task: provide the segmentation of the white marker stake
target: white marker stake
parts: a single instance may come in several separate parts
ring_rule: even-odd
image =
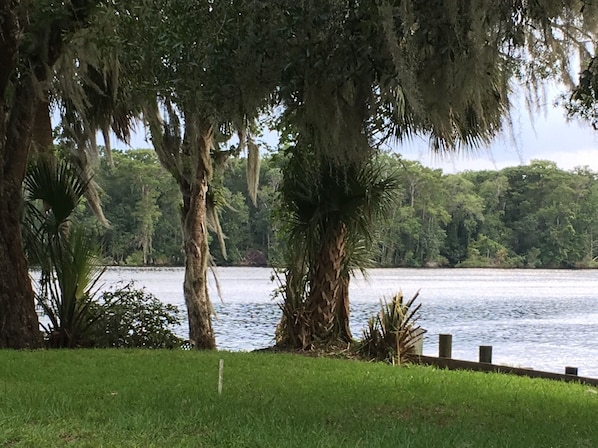
[[[223,374],[224,360],[220,358],[219,365],[218,385],[218,393],[220,396],[222,392],[223,380]]]

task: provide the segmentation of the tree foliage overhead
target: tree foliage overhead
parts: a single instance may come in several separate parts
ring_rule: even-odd
[[[577,1],[534,1],[496,2],[489,0],[478,2],[462,1],[432,2],[410,1],[389,1],[363,2],[331,0],[323,2],[306,0],[287,7],[287,54],[291,55],[283,73],[280,95],[298,133],[322,150],[345,157],[376,139],[392,136],[400,140],[419,134],[429,135],[433,150],[447,150],[464,145],[477,145],[489,142],[501,128],[510,107],[509,96],[514,78],[522,78],[533,90],[543,78],[562,74],[556,67],[569,68],[570,47],[584,48],[586,37],[583,30],[594,25],[594,9]]]
[[[276,29],[273,24],[267,27],[266,23],[274,20],[269,2],[186,2],[159,0],[137,6],[125,20],[123,32],[127,38],[126,59],[134,77],[135,86],[143,96],[144,118],[151,126],[164,126],[163,136],[152,132],[155,147],[175,147],[170,140],[182,140],[180,144],[193,145],[193,139],[199,139],[197,127],[201,122],[211,126],[214,136],[213,151],[219,150],[218,143],[238,130],[246,128],[248,122],[256,118],[262,108],[267,106],[277,80],[278,68],[273,66],[270,43],[275,41],[272,36]],[[160,156],[167,170],[192,178],[193,163],[185,162],[186,151],[176,149]]]

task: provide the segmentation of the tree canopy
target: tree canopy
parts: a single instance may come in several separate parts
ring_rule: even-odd
[[[189,314],[191,337],[199,347],[212,348],[215,344],[210,318],[211,308],[206,286],[206,269],[210,260],[208,226],[219,229],[214,171],[223,160],[248,148],[248,168],[257,168],[257,146],[253,140],[252,121],[270,107],[280,110],[279,128],[287,144],[283,183],[294,175],[289,171],[302,157],[316,161],[315,191],[342,192],[346,177],[362,172],[370,164],[381,142],[389,138],[401,141],[417,134],[429,137],[433,151],[452,151],[489,142],[508,120],[511,86],[522,80],[533,98],[543,78],[569,75],[571,52],[575,48],[582,59],[591,56],[596,10],[590,3],[575,0],[451,1],[436,2],[381,0],[366,2],[351,0],[275,0],[182,2],[171,0],[112,2],[73,0],[58,4],[44,0],[25,2],[14,0],[2,3],[0,43],[0,161],[3,168],[0,180],[0,235],[18,234],[20,192],[37,114],[52,92],[61,106],[65,129],[81,155],[87,146],[95,147],[95,130],[111,128],[126,140],[134,117],[143,116],[160,162],[174,178],[182,197],[181,224],[186,272],[184,291]],[[0,239],[0,267],[7,267],[6,290],[0,289],[0,311],[16,322],[24,315],[30,316],[11,329],[0,329],[2,347],[15,338],[27,345],[37,338],[30,286],[14,286],[9,277],[28,285],[21,240]],[[456,249],[472,240],[481,217],[481,204],[466,178],[453,178],[446,184],[454,194],[446,209],[461,220],[445,230],[457,243],[446,255],[454,264],[465,256]],[[151,232],[158,219],[153,186],[148,181],[141,193],[145,201],[136,208],[143,255],[147,262],[152,250]],[[349,281],[338,271],[346,268],[349,221],[342,219],[323,232],[331,235],[318,253],[325,254],[335,241],[339,249],[330,271],[318,277]],[[448,219],[440,210],[425,210],[430,229]],[[541,222],[563,223],[558,211],[547,206]],[[592,99],[592,83],[583,74],[580,100]],[[250,169],[251,190],[254,201],[257,175]],[[555,239],[565,242],[569,236],[566,224]],[[222,144],[237,132],[238,144]],[[323,179],[333,181],[329,190],[322,189]],[[28,335],[14,336],[24,327],[31,329]],[[405,212],[406,224],[414,217]]]
[[[370,229],[374,251],[366,257],[372,267],[467,267],[554,268],[595,267],[598,254],[597,228],[595,217],[598,210],[598,173],[587,166],[568,171],[560,169],[551,161],[536,160],[525,166],[510,167],[495,171],[471,171],[450,175],[389,153],[379,161],[387,172],[396,172],[398,200],[386,218],[376,220]],[[95,177],[104,194],[105,213],[112,226],[106,229],[98,225],[86,208],[79,209],[80,219],[95,228],[110,263],[122,265],[144,265],[143,243],[147,230],[152,241],[151,252],[146,259],[147,265],[183,266],[182,251],[183,242],[177,211],[181,201],[174,180],[159,164],[153,151],[147,150],[115,151],[113,168],[103,156]],[[231,205],[221,210],[221,225],[227,242],[228,258],[223,257],[216,237],[212,236],[209,242],[212,255],[219,266],[284,266],[282,249],[288,235],[280,222],[280,198],[276,192],[281,181],[281,163],[278,155],[263,158],[257,204],[251,201],[245,180],[246,158],[230,159],[218,192]],[[152,219],[152,230],[143,226],[142,211],[147,211],[146,219]],[[142,194],[149,186],[150,196]]]

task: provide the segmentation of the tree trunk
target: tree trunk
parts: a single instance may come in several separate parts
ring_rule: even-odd
[[[34,153],[53,156],[54,143],[53,140],[53,133],[51,121],[49,100],[45,99],[37,102],[32,130],[32,149]]]
[[[199,140],[195,178],[192,183],[180,182],[180,188],[183,196],[182,219],[185,259],[184,294],[189,320],[189,338],[197,349],[214,349],[216,345],[211,319],[213,308],[208,294],[207,275],[209,254],[208,233],[206,222],[206,201],[210,171],[210,153],[212,134],[211,128],[203,129]]]
[[[216,345],[211,319],[213,308],[208,294],[207,277],[209,254],[207,220],[207,202],[208,184],[212,173],[211,160],[211,151],[213,144],[213,132],[208,120],[203,119],[192,113],[185,114],[185,136],[181,139],[180,130],[180,121],[173,108],[167,106],[168,122],[162,120],[157,103],[147,105],[146,114],[155,150],[161,163],[173,176],[176,180],[182,195],[183,203],[181,213],[181,218],[185,257],[184,296],[188,314],[189,330],[189,338],[196,349],[214,349]]]
[[[27,264],[23,250],[20,222],[20,216],[22,201],[21,185],[24,178],[36,102],[33,79],[29,76],[23,76],[12,95],[7,95],[7,89],[17,65],[20,30],[17,14],[19,1],[0,2],[0,348],[32,348],[41,346],[42,341]]]
[[[339,299],[336,305],[336,310],[335,331],[339,340],[347,343],[352,340],[352,335],[349,324],[350,308],[349,294],[350,276],[348,272],[343,272],[341,279],[341,284],[339,296]]]
[[[34,112],[37,102],[33,85],[24,79],[15,94],[19,100],[12,104],[10,115],[6,117],[4,104],[0,104],[0,174],[0,348],[29,348],[40,347],[42,343],[38,317],[35,309],[34,294],[29,276],[27,261],[24,254],[21,231],[22,183],[25,175],[26,165],[31,138],[31,129],[34,119]]]
[[[0,186],[0,241],[0,348],[32,348],[41,347],[42,341],[38,318],[34,303],[34,295],[29,277],[28,266],[23,251],[20,222],[20,211],[21,199],[20,188],[8,188],[3,179]]]
[[[351,335],[349,330],[348,295],[348,278],[343,275],[346,252],[345,251],[347,232],[346,226],[342,223],[330,230],[329,238],[323,242],[318,259],[310,273],[310,288],[307,308],[310,319],[311,341],[307,341],[313,345],[341,342],[351,342]]]

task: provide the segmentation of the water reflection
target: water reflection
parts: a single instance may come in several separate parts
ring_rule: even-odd
[[[218,318],[214,321],[214,330],[221,349],[232,350],[251,350],[273,345],[276,326],[280,317],[279,308],[273,303],[228,303],[215,305],[215,310]]]

